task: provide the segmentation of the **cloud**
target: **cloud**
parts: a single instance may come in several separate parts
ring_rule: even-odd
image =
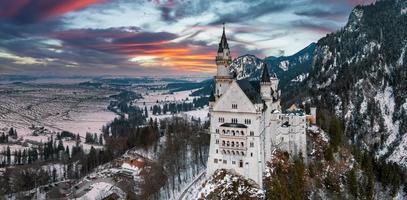
[[[308,30],[313,32],[321,34],[333,32],[337,30],[338,28],[336,24],[329,22],[314,21],[306,20],[299,20],[292,22],[292,25],[300,29]]]
[[[14,0],[12,1],[0,1],[0,49],[2,53],[0,57],[0,71],[9,71],[33,73],[58,73],[131,74],[149,73],[156,74],[202,72],[212,73],[216,70],[214,59],[221,32],[220,26],[214,26],[227,22],[227,35],[233,58],[245,54],[253,54],[259,57],[282,54],[281,52],[292,54],[325,34],[336,30],[344,24],[353,5],[374,1],[350,0],[339,1],[333,0],[295,0],[291,1],[275,0],[271,1],[261,0],[246,1],[232,0],[210,1],[206,0],[180,1],[165,0],[157,1],[131,0]]]
[[[290,7],[291,4],[290,1],[281,1],[278,0],[274,1],[253,1],[245,7],[244,6],[240,6],[230,12],[224,13],[224,10],[216,11],[217,15],[217,19],[211,22],[210,25],[214,25],[224,23],[232,23],[245,21],[249,21],[262,16],[270,14],[274,12],[281,12]]]
[[[88,7],[88,6],[104,2],[104,0],[15,0],[11,1],[0,1],[0,18],[4,18],[23,24],[30,23],[34,23],[45,19],[62,15],[72,11],[74,11]]]
[[[295,14],[302,16],[312,17],[317,18],[321,18],[333,20],[338,21],[343,21],[347,17],[349,13],[344,10],[336,8],[336,9],[329,8],[313,7],[312,8],[308,8],[304,10],[296,11]]]

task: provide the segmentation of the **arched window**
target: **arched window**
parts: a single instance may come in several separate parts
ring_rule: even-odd
[[[228,140],[227,142],[227,146],[229,147],[230,146],[230,142]]]
[[[235,143],[233,141],[232,140],[231,145],[233,148]]]
[[[241,135],[244,136],[244,131],[241,131]]]
[[[232,130],[232,135],[235,136],[235,131]]]
[[[235,151],[232,151],[232,154],[235,155]]]
[[[222,133],[225,134],[226,133],[225,130],[222,130]]]
[[[227,154],[230,154],[230,150],[227,150]]]
[[[222,146],[225,146],[225,141],[222,141]]]
[[[242,142],[241,141],[241,146],[244,147],[244,143]]]
[[[236,151],[236,154],[239,155],[239,151]]]

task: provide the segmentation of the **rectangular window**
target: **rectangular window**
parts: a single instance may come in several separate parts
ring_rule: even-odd
[[[241,159],[239,162],[239,167],[243,167],[243,161]]]
[[[238,123],[238,122],[237,118],[232,118],[231,121],[233,123]]]
[[[232,109],[237,109],[237,104],[232,104]]]
[[[233,166],[235,164],[237,163],[234,161],[232,161]]]
[[[251,153],[251,157],[253,157],[253,153]]]
[[[218,153],[218,149],[216,149],[216,153]]]
[[[218,122],[223,123],[224,122],[224,118],[222,117],[220,117],[218,121]]]
[[[251,119],[245,119],[245,124],[251,124]]]
[[[214,163],[218,163],[218,159],[215,158],[214,161]]]
[[[252,142],[250,142],[250,147],[254,147],[254,143]]]
[[[250,131],[250,136],[254,136],[254,132],[252,131]]]
[[[216,144],[219,144],[219,139],[216,139]]]
[[[223,160],[223,164],[227,164],[227,160]]]

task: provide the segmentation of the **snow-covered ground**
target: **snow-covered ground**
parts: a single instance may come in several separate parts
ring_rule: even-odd
[[[144,93],[142,94],[143,98],[139,100],[134,104],[142,108],[146,106],[149,108],[150,107],[157,104],[157,100],[159,104],[167,103],[180,102],[184,102],[182,101],[188,102],[192,101],[195,97],[190,97],[191,93],[197,90],[197,89],[193,90],[189,90],[177,92],[172,93],[174,94],[167,93],[169,92],[164,90],[162,91],[150,92]]]
[[[118,115],[106,109],[110,101],[109,96],[118,93],[115,91],[107,89],[85,88],[74,85],[36,84],[8,84],[6,85],[0,85],[0,132],[7,132],[9,128],[13,128],[17,130],[18,138],[21,141],[30,140],[32,141],[43,142],[47,141],[50,134],[35,136],[31,135],[33,131],[30,127],[33,125],[37,127],[43,127],[49,131],[47,133],[64,131],[69,131],[75,134],[80,134],[83,138],[87,132],[100,134],[102,126],[111,121]]]
[[[192,92],[196,91],[196,89],[190,90],[185,91],[175,92],[173,94],[169,94],[168,91],[160,91],[148,93],[143,93],[143,99],[138,100],[133,104],[141,108],[147,107],[149,118],[157,119],[158,120],[174,116],[173,114],[154,115],[150,109],[151,106],[158,105],[163,106],[163,104],[168,103],[173,103],[192,102],[193,99],[198,97],[190,96]],[[202,122],[208,119],[208,106],[204,107],[205,108],[175,114],[175,116],[186,116],[190,118],[198,119],[199,118]]]
[[[109,183],[105,182],[99,182],[95,183],[90,186],[91,190],[89,191],[83,196],[77,199],[84,200],[97,200],[102,199],[106,197],[114,192],[121,191],[121,189]]]

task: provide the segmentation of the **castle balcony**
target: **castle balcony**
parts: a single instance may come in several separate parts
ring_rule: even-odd
[[[235,123],[223,123],[225,124],[221,124],[219,128],[219,132],[221,136],[230,137],[228,136],[244,138],[247,136],[247,126],[243,124]]]
[[[244,140],[229,140],[221,139],[219,146],[221,149],[232,150],[242,150],[246,151],[247,149],[247,142]]]
[[[222,148],[221,146],[220,151],[222,155],[240,156],[246,156],[247,152],[246,154],[247,148],[240,148],[242,149],[236,148]]]

